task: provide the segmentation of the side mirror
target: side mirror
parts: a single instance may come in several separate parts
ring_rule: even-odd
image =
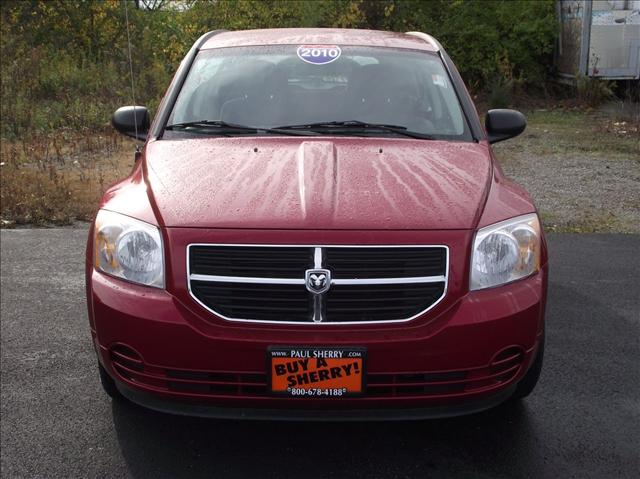
[[[517,136],[525,130],[526,126],[526,119],[524,115],[518,111],[507,109],[494,109],[488,111],[485,118],[485,126],[488,136],[489,143],[494,143],[512,138]]]
[[[148,110],[143,106],[126,106],[118,109],[112,116],[112,125],[118,132],[141,141],[145,141],[150,127],[150,122]]]

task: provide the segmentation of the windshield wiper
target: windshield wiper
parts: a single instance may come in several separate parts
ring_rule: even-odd
[[[165,130],[169,130],[192,131],[196,132],[200,130],[208,133],[214,131],[223,134],[228,134],[233,132],[244,133],[271,133],[298,136],[314,136],[319,133],[311,131],[282,130],[275,128],[265,128],[236,124],[218,120],[199,120],[196,121],[177,123],[165,126]]]
[[[422,133],[410,131],[405,126],[376,123],[372,123],[356,120],[346,120],[344,121],[338,121],[320,122],[304,124],[286,125],[277,127],[278,130],[311,131],[334,130],[385,131],[392,132],[396,134],[413,138],[432,140],[436,138]]]
[[[172,124],[165,127],[168,130],[184,130],[190,128],[215,129],[227,129],[234,130],[257,131],[257,128],[215,120],[200,120],[194,121]]]

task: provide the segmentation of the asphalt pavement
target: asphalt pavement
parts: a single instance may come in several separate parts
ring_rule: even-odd
[[[640,235],[549,235],[551,265],[545,364],[538,388],[527,400],[468,417],[434,421],[379,423],[283,423],[222,421],[164,415],[108,400],[100,388],[85,310],[83,267],[86,229],[19,229],[1,231],[1,474],[3,478],[131,477],[136,478],[283,478],[287,477],[374,478],[535,478],[640,477]]]

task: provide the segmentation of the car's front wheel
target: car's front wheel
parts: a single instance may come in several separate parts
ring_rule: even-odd
[[[535,388],[538,382],[542,369],[544,357],[545,334],[544,330],[539,345],[534,361],[525,375],[518,384],[516,390],[511,399],[519,399],[529,396]]]
[[[118,390],[114,380],[107,372],[103,366],[100,364],[98,364],[99,370],[100,381],[104,391],[109,396],[113,399],[118,400],[122,399],[123,397],[119,390]]]

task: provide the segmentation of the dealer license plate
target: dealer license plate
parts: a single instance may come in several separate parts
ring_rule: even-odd
[[[366,350],[364,348],[298,347],[271,347],[268,351],[268,362],[271,391],[275,394],[297,397],[341,397],[358,395],[363,393]]]

